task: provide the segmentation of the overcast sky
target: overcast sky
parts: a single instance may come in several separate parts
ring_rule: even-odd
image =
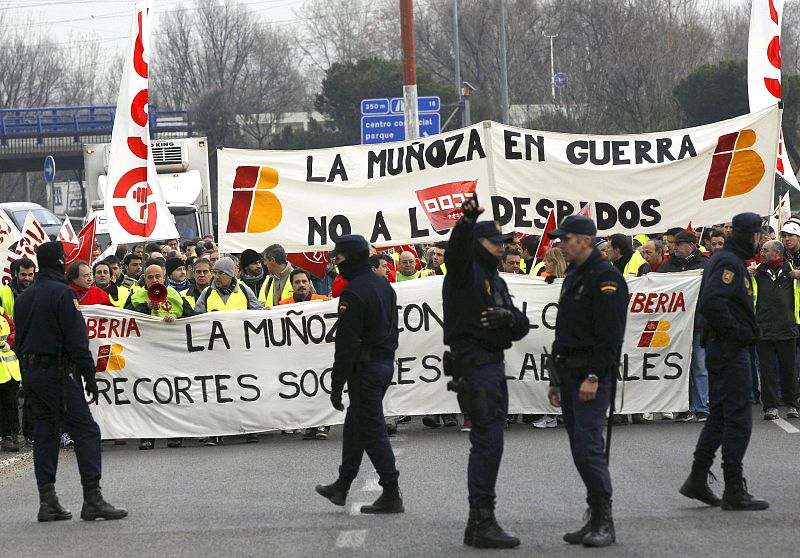
[[[96,41],[115,50],[123,47],[126,43],[130,28],[130,20],[135,0],[0,0],[0,10],[12,14],[10,26],[21,25],[31,25],[31,23],[17,23],[29,19],[33,19],[32,26],[49,25],[55,34],[53,40],[58,43]],[[264,18],[281,26],[289,26],[296,18],[293,11],[300,9],[304,0],[241,0]],[[157,12],[184,8],[193,4],[191,0],[154,0]],[[711,4],[715,3],[731,5],[744,3],[748,0],[700,0]]]

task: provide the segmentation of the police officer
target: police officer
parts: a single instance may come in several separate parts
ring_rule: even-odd
[[[494,513],[496,493],[495,486],[503,451],[503,436],[508,406],[508,392],[503,361],[503,351],[529,332],[529,319],[513,305],[506,283],[498,274],[498,265],[504,251],[504,245],[514,234],[504,235],[495,221],[475,222],[483,210],[475,195],[462,204],[463,215],[452,230],[444,261],[447,271],[443,284],[444,328],[444,343],[450,346],[450,354],[459,362],[455,366],[468,374],[471,394],[486,392],[486,407],[481,415],[469,411],[472,424],[470,435],[471,446],[468,465],[468,495],[470,511],[464,537],[464,544],[481,548],[513,548],[520,544],[519,539],[508,534],[498,525]]]
[[[622,275],[594,246],[597,229],[593,221],[582,215],[567,216],[557,229],[548,233],[553,238],[561,238],[560,247],[569,264],[560,295],[553,352],[556,374],[551,374],[550,404],[561,407],[575,465],[586,487],[589,507],[589,521],[578,531],[565,534],[564,539],[567,543],[595,547],[607,546],[616,542],[612,514],[612,488],[602,433],[608,410],[613,397],[627,314],[628,290]]]
[[[360,507],[363,514],[402,513],[404,508],[398,485],[399,475],[387,433],[382,401],[393,377],[395,352],[398,345],[396,298],[394,290],[386,280],[373,272],[369,263],[369,245],[361,235],[346,235],[339,238],[333,251],[328,255],[348,283],[340,295],[338,308],[339,312],[330,398],[333,407],[340,411],[344,410],[342,399],[344,384],[348,384],[349,402],[344,422],[342,459],[337,480],[333,484],[316,486],[316,491],[336,505],[344,506],[349,489],[359,470],[365,451],[379,476],[382,493],[373,504]]]
[[[752,280],[743,262],[757,254],[761,234],[764,232],[760,217],[754,213],[743,213],[734,216],[732,235],[726,238],[724,246],[714,254],[705,270],[697,310],[708,323],[706,343],[706,366],[709,372],[711,412],[697,442],[690,476],[678,491],[683,495],[726,510],[762,510],[768,508],[768,503],[749,494],[743,476],[743,460],[751,435],[752,423],[751,404],[752,384],[751,365],[753,357],[753,346],[758,336],[753,300]],[[711,491],[707,481],[716,452],[722,446],[722,466],[725,483],[722,501]]]
[[[127,510],[115,508],[104,500],[100,489],[101,467],[101,443],[100,430],[89,409],[83,391],[97,403],[98,389],[95,379],[95,366],[89,347],[87,330],[74,293],[67,284],[64,276],[66,258],[60,241],[42,243],[37,252],[40,270],[33,285],[20,294],[16,302],[17,312],[16,348],[23,361],[23,385],[34,419],[34,469],[40,496],[39,521],[69,520],[73,515],[59,504],[55,489],[60,437],[62,430],[67,432],[75,442],[75,449],[84,495],[81,518],[85,520],[106,519],[120,519],[127,516]]]

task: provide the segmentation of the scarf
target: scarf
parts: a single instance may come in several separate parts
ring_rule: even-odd
[[[190,281],[187,279],[181,282],[177,282],[171,279],[172,278],[167,278],[166,285],[172,287],[177,291],[180,292],[189,288],[191,285]]]

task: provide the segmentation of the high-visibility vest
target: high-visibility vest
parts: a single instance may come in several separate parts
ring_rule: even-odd
[[[21,381],[20,369],[17,357],[13,350],[4,350],[0,349],[0,385],[13,379],[17,381]],[[8,321],[0,314],[0,347],[6,344],[11,332],[10,325]]]
[[[181,291],[179,291],[179,293],[184,299],[188,301],[192,309],[196,308],[195,307],[196,301],[195,297],[187,294],[190,290],[192,288],[188,288]]]
[[[7,285],[0,287],[0,305],[5,311],[9,318],[14,319],[14,309],[15,297],[12,289],[10,285]]]
[[[796,279],[794,281],[794,314],[796,323],[800,325],[800,280]],[[750,283],[753,293],[754,312],[756,309],[758,294],[758,283],[753,275],[746,278]],[[794,269],[790,263],[790,271]],[[771,277],[774,282],[776,277]]]
[[[537,276],[539,275],[539,271],[545,268],[547,263],[543,260],[532,266],[529,275],[533,276]]]
[[[310,299],[310,301],[325,300],[327,299],[327,296],[318,294],[312,294]],[[279,304],[283,305],[295,303],[294,297],[281,300]]]
[[[638,271],[641,266],[647,262],[644,258],[638,251],[634,250],[632,255],[629,261],[626,265],[623,271],[622,275],[625,277],[634,277],[638,276]]]
[[[258,300],[264,303],[266,308],[271,308],[274,304],[274,286],[277,281],[275,277],[271,276],[263,282],[263,283],[259,291]],[[292,297],[294,291],[290,281],[287,281],[282,291],[279,301],[287,298]]]
[[[641,246],[644,246],[650,239],[648,235],[644,234],[638,234],[633,237],[633,239],[638,241]]]
[[[151,309],[150,314],[153,316],[162,317],[171,314],[178,318],[182,317],[183,313],[183,298],[172,286],[167,286],[167,299],[160,304],[159,308],[155,310]],[[132,305],[135,306],[142,304],[146,304],[150,302],[147,291],[144,287],[134,291],[130,298]]]
[[[111,302],[115,307],[124,308],[130,294],[130,290],[122,286],[117,286],[117,299],[113,298],[109,292],[109,298]]]
[[[401,282],[405,281],[419,278],[423,276],[421,271],[417,270],[413,275],[409,276],[403,275],[402,273],[398,272],[397,271],[396,278],[396,282]]]
[[[242,289],[238,289],[230,293],[227,301],[223,301],[217,290],[212,287],[208,287],[206,291],[210,290],[206,300],[206,308],[207,312],[220,311],[243,310],[247,310],[248,306],[248,299]]]

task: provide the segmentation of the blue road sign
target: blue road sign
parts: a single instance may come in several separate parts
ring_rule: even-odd
[[[418,112],[422,113],[439,112],[441,105],[439,96],[428,96],[426,97],[418,97]],[[404,99],[400,97],[390,99],[390,112],[394,114],[404,114]]]
[[[49,155],[45,158],[44,167],[44,176],[47,183],[51,183],[54,181],[56,169],[54,158]]]
[[[361,112],[362,116],[366,115],[389,114],[389,99],[385,98],[380,98],[378,99],[363,99],[361,102]]]
[[[361,136],[362,144],[375,144],[405,140],[405,132],[404,117],[401,113],[396,115],[368,115],[362,116]],[[440,115],[436,113],[419,114],[419,131],[421,137],[433,135],[440,133]]]

